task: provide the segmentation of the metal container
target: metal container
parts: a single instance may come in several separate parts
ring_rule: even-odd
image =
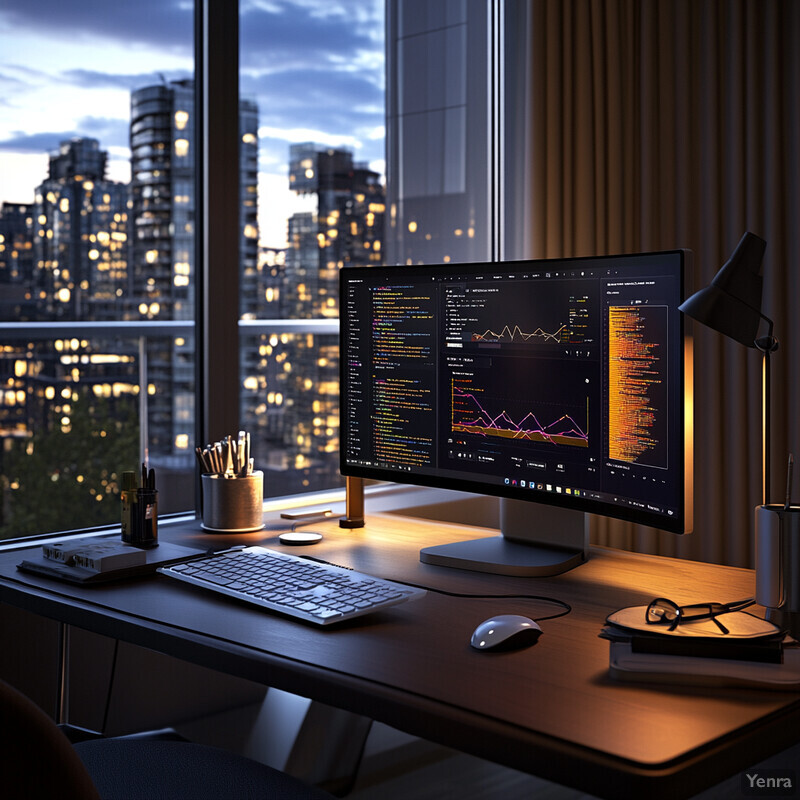
[[[263,472],[256,471],[246,477],[232,476],[227,477],[217,474],[205,474],[201,475],[203,500],[203,528],[210,531],[221,532],[248,532],[260,530],[263,526]]]
[[[763,505],[756,508],[755,524],[756,534],[756,601],[767,608],[767,618],[796,637],[800,637],[800,506]]]

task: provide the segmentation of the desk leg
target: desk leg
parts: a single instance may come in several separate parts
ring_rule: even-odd
[[[56,722],[60,725],[68,725],[69,713],[69,644],[70,628],[68,624],[61,622],[59,626],[58,645],[59,649],[58,658],[58,681],[56,698],[57,702],[56,711]]]
[[[346,796],[355,783],[372,723],[371,719],[317,702],[311,701],[284,768],[287,773],[300,777],[308,782],[319,786],[338,797]]]

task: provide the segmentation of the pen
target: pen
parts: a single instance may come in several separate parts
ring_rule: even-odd
[[[251,437],[249,432],[240,429],[237,436],[230,434],[217,441],[195,449],[197,459],[203,474],[216,474],[221,477],[230,478],[248,477],[252,475],[254,470],[254,460],[251,454]],[[143,479],[146,474],[143,463]]]

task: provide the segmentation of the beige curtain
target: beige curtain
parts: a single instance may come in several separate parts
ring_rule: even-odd
[[[781,348],[773,359],[772,500],[783,500],[788,452],[800,457],[800,363],[800,2],[793,0],[525,0],[529,28],[528,150],[530,183],[528,248],[533,257],[600,254],[686,247],[695,252],[690,291],[708,283],[747,229],[766,239],[763,310],[774,321]],[[695,533],[685,538],[602,519],[593,520],[593,541],[601,544],[742,566],[753,566],[752,518],[761,495],[760,355],[695,324]],[[794,497],[800,502],[800,475]]]

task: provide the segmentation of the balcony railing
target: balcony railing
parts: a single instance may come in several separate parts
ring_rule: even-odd
[[[160,321],[74,321],[28,322],[0,321],[0,340],[7,341],[34,340],[45,340],[51,338],[62,338],[65,334],[82,335],[86,338],[105,334],[135,336],[187,335],[194,332],[195,324],[190,320],[164,320]],[[337,319],[249,319],[239,321],[239,331],[256,334],[277,332],[298,333],[334,334],[339,333],[339,324]]]
[[[63,392],[86,381],[98,397],[129,395],[136,409],[140,461],[156,459],[164,487],[163,498],[169,512],[193,508],[194,438],[194,353],[192,341],[198,331],[193,320],[56,321],[34,322],[0,321],[0,347],[5,344],[9,382],[5,389],[9,397],[4,435],[16,439],[15,452],[33,435],[42,435],[41,421],[47,409],[46,402],[65,407],[64,416],[68,431],[75,408],[75,393],[70,400]],[[337,319],[247,319],[238,321],[243,356],[257,338],[324,336],[334,343],[340,327]],[[275,466],[275,459],[283,452],[279,441],[258,451],[272,459],[272,493],[291,494],[293,480],[300,492],[326,487],[331,482],[318,471],[314,475],[321,483],[291,477],[294,456],[286,456],[288,466]],[[36,362],[40,349],[51,358],[61,359],[63,377],[31,371],[25,363],[31,354]],[[242,363],[241,401],[252,412],[254,395],[244,376],[257,374],[259,358]],[[289,419],[298,406],[289,411],[289,417],[281,418],[280,406],[268,406],[270,419]],[[273,382],[258,403],[271,403],[267,395],[273,393]],[[261,427],[261,436],[274,436],[272,427]],[[80,371],[80,377],[69,377],[73,366]],[[43,387],[48,387],[50,401],[44,401]],[[163,434],[166,425],[173,433],[171,439]],[[169,394],[154,390],[154,386],[164,386]],[[159,339],[166,340],[154,348],[153,341]],[[120,356],[120,367],[111,357]],[[14,421],[25,419],[24,428]],[[253,420],[241,422],[249,428]],[[317,353],[315,344],[308,353]]]

